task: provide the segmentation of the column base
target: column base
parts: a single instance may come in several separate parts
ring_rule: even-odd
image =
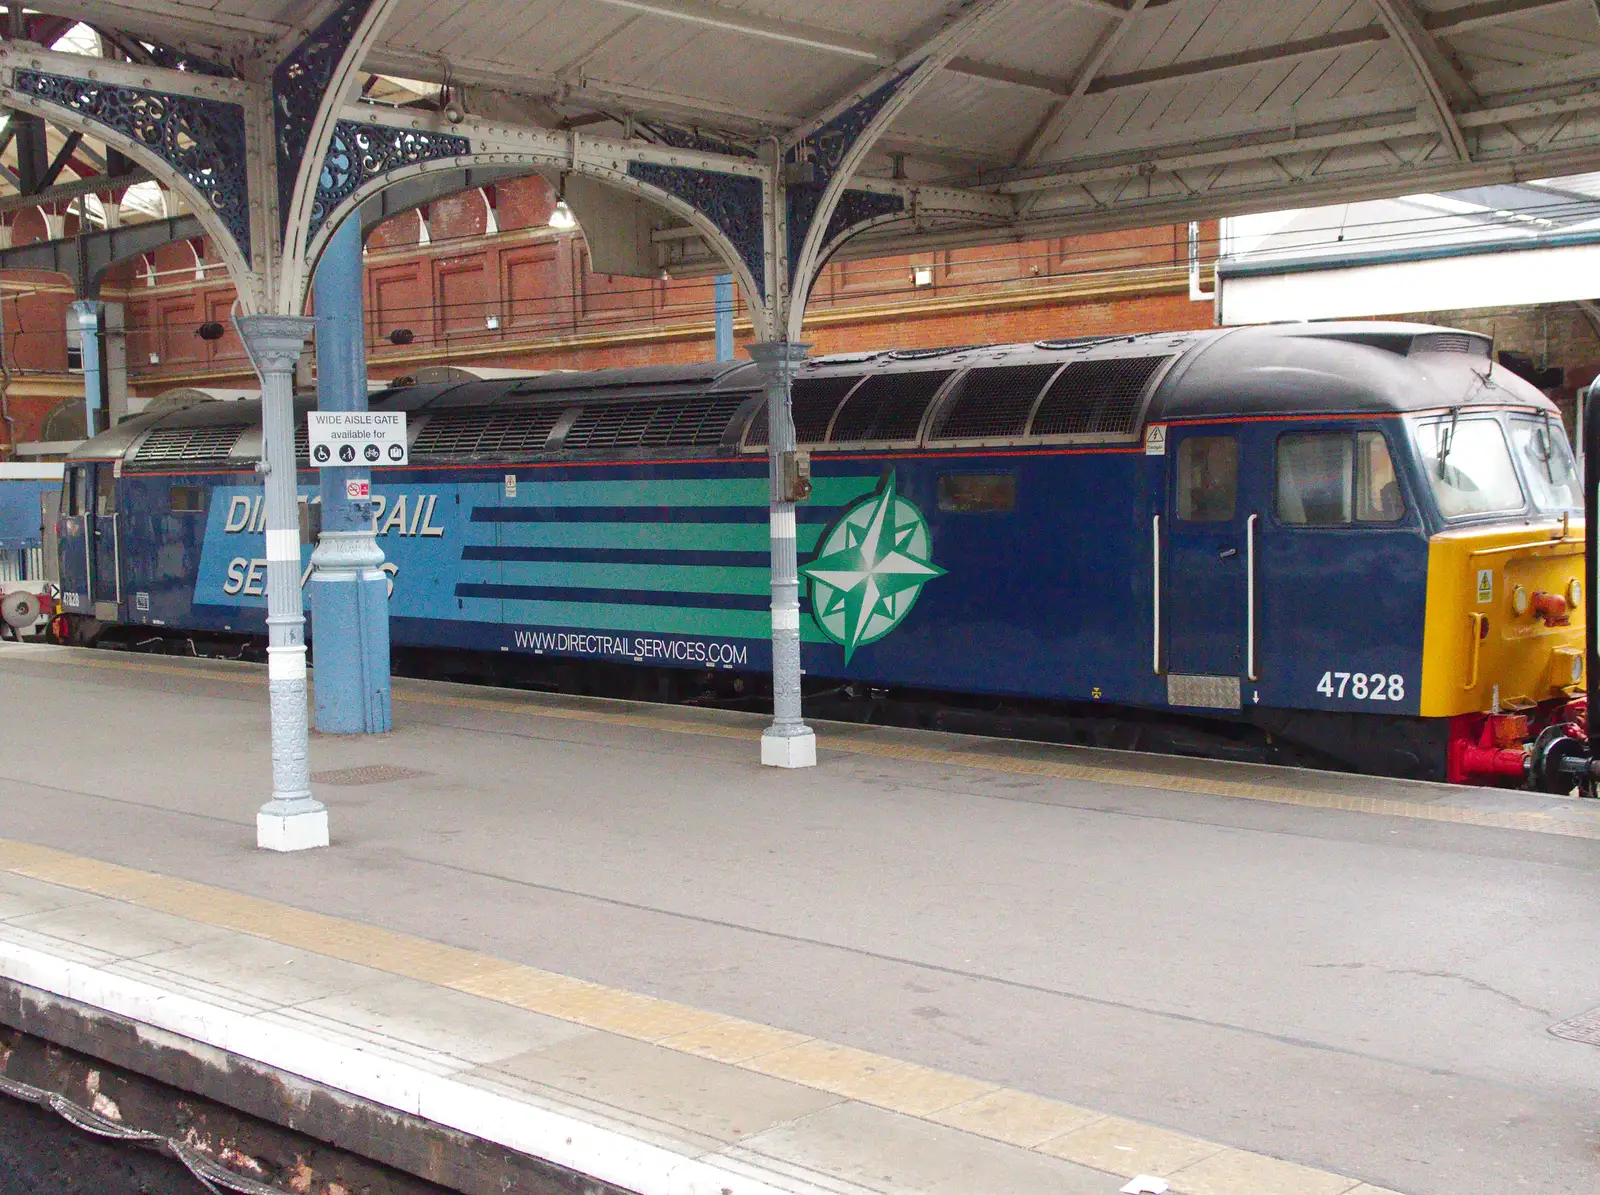
[[[795,733],[782,733],[773,728],[768,728],[763,734],[761,740],[761,763],[765,766],[793,769],[816,766],[816,736],[810,727],[802,727]]]
[[[327,808],[318,802],[308,801],[303,807],[285,810],[272,808],[277,802],[270,802],[257,813],[257,849],[288,852],[329,846],[329,830]]]

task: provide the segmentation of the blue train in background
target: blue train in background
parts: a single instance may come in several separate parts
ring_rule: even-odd
[[[1133,747],[1323,764],[1393,775],[1510,782],[1539,777],[1532,746],[1545,729],[1571,724],[1584,700],[1581,489],[1557,411],[1540,392],[1492,361],[1487,337],[1415,324],[1298,325],[816,358],[799,371],[792,394],[798,443],[811,454],[813,494],[798,507],[803,659],[812,712]],[[394,387],[372,396],[373,409],[408,412],[410,465],[373,471],[373,521],[391,578],[392,642],[408,666],[436,673],[676,700],[760,702],[769,665],[766,411],[753,365],[661,367]],[[168,636],[248,646],[264,633],[266,573],[256,403],[216,402],[143,413],[81,446],[68,463],[59,524],[62,634],[78,643]],[[306,560],[318,524],[301,407],[298,451]]]

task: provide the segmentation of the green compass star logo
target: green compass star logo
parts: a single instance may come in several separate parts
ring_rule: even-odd
[[[930,537],[926,521],[916,506],[896,493],[894,472],[889,472],[878,492],[848,509],[823,540],[813,561],[799,571],[809,580],[812,615],[826,636],[843,645],[847,664],[856,649],[884,637],[907,616],[926,582],[945,573],[930,561]]]

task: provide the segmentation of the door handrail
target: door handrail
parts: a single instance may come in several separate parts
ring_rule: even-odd
[[[1469,679],[1463,689],[1469,691],[1476,688],[1479,683],[1481,647],[1487,616],[1480,612],[1469,612],[1468,617],[1472,627],[1470,651],[1470,670]]]
[[[1256,582],[1255,559],[1255,527],[1259,516],[1253,513],[1248,517],[1246,526],[1247,620],[1246,632],[1247,664],[1246,674],[1250,681],[1257,681],[1256,652]]]
[[[1156,514],[1153,518],[1152,543],[1153,578],[1152,593],[1152,665],[1154,674],[1158,675],[1162,674],[1161,643],[1161,514]]]

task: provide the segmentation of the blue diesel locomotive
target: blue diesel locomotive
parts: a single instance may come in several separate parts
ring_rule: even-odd
[[[1400,323],[1298,325],[824,357],[806,363],[792,388],[797,442],[811,453],[813,493],[798,509],[804,668],[813,711],[1139,747],[1324,764],[1391,775],[1477,781],[1526,775],[1528,746],[1541,731],[1581,719],[1584,680],[1581,491],[1557,410],[1540,392],[1492,361],[1487,337]],[[410,465],[373,471],[372,519],[391,574],[392,642],[418,660],[520,682],[596,690],[598,676],[644,678],[668,697],[759,699],[769,661],[766,416],[755,367],[723,363],[393,387],[372,397],[373,409],[408,412]],[[214,401],[139,415],[81,446],[69,462],[58,531],[64,631],[75,641],[169,633],[217,639],[263,635],[265,569],[258,406]],[[318,520],[301,410],[299,444],[306,559]]]

